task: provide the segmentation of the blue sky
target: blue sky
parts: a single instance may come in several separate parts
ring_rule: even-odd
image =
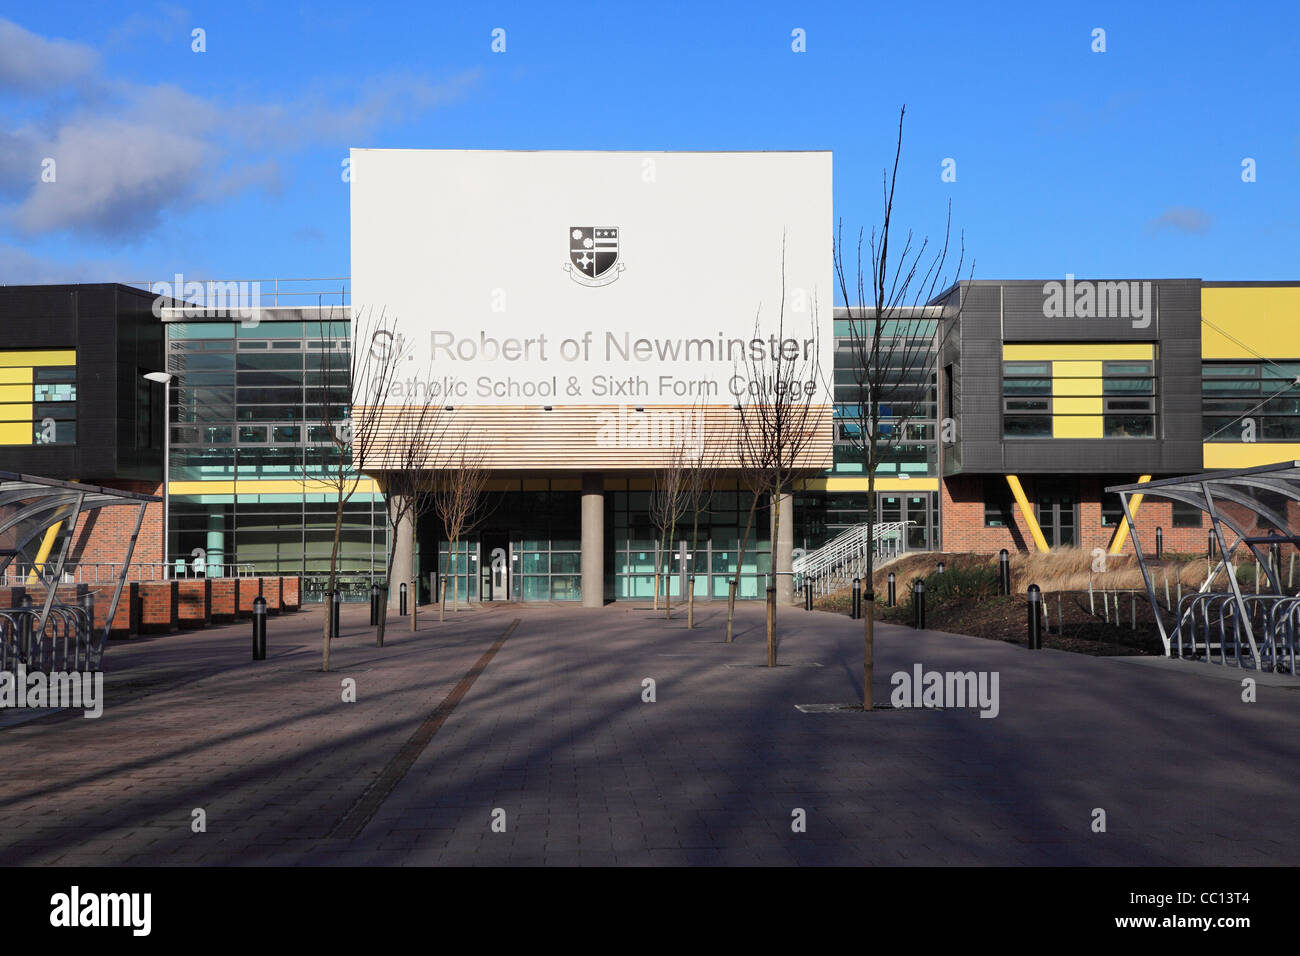
[[[181,272],[191,279],[344,276],[349,272],[348,189],[339,172],[349,147],[697,149],[833,149],[836,213],[850,233],[879,220],[881,172],[892,156],[899,106],[908,105],[895,225],[938,238],[949,199],[978,279],[1081,276],[1300,279],[1300,110],[1296,73],[1300,6],[1292,2],[1250,4],[980,5],[770,4],[390,4],[377,13],[358,3],[99,4],[54,2],[0,5],[0,282],[153,280]],[[506,30],[506,53],[491,53],[491,30]],[[56,182],[40,181],[45,158],[56,159]],[[1257,182],[1242,182],[1242,160],[1256,161]],[[807,52],[791,51],[793,29],[805,30]],[[945,158],[956,161],[956,182],[940,181]],[[1106,52],[1093,53],[1093,28],[1105,29]],[[206,52],[191,51],[193,29],[205,30]]]

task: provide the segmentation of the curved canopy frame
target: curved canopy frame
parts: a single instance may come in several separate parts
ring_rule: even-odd
[[[81,515],[104,507],[133,506],[138,508],[134,528],[125,544],[124,553],[96,655],[103,654],[147,505],[161,501],[159,497],[97,486],[0,471],[0,575],[16,562],[28,568],[27,582],[44,585],[47,592],[35,626],[37,634],[43,632],[54,602],[58,585]]]
[[[1194,505],[1209,515],[1220,558],[1218,565],[1201,586],[1204,591],[1220,571],[1226,569],[1230,588],[1257,667],[1260,656],[1242,593],[1230,563],[1238,545],[1245,543],[1264,568],[1275,597],[1284,596],[1280,572],[1268,559],[1263,546],[1289,543],[1300,549],[1300,461],[1289,461],[1246,469],[1224,470],[1182,477],[1108,487],[1106,491],[1118,494],[1127,520],[1133,531],[1132,539],[1154,616],[1167,656],[1171,654],[1171,641],[1129,505],[1129,496],[1134,494],[1161,497]],[[1255,517],[1254,523],[1240,520],[1241,516],[1223,513],[1224,504],[1242,509]],[[1272,527],[1272,534],[1252,535],[1247,524],[1262,524]],[[1229,548],[1224,532],[1225,526],[1237,536]],[[1175,630],[1183,623],[1176,621]]]

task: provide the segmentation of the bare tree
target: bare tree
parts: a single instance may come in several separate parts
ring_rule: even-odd
[[[818,470],[810,466],[809,455],[816,438],[825,408],[818,404],[822,388],[816,320],[817,302],[808,303],[810,310],[808,333],[801,339],[787,339],[787,305],[784,242],[781,267],[781,292],[775,332],[767,349],[747,351],[745,361],[748,400],[740,409],[739,457],[752,485],[767,495],[771,516],[772,579],[791,570],[778,567],[778,542],[782,519],[782,498],[792,490],[795,480]],[[776,667],[775,610],[768,613],[767,630],[768,667]],[[761,307],[753,338],[761,341]]]
[[[897,256],[890,247],[893,207],[903,133],[905,106],[900,110],[896,150],[892,169],[882,174],[883,218],[867,237],[860,228],[851,286],[841,225],[837,231],[834,259],[835,274],[845,305],[849,329],[847,353],[835,366],[853,380],[850,388],[854,403],[843,420],[846,434],[858,447],[868,483],[867,504],[866,593],[864,597],[864,710],[873,707],[874,637],[874,540],[876,517],[876,474],[882,463],[897,457],[900,444],[917,440],[915,422],[936,393],[935,371],[946,330],[954,326],[961,309],[961,293],[949,296],[946,292],[960,279],[964,260],[964,234],[959,241],[960,248],[956,269],[947,274],[951,225],[950,202],[942,245],[931,249],[928,237],[915,246],[912,231],[908,231]],[[946,305],[927,308],[938,297],[946,299]],[[863,262],[864,240],[869,262]]]
[[[685,483],[686,506],[692,517],[691,545],[690,558],[692,563],[687,577],[688,629],[694,628],[694,595],[695,562],[699,543],[700,515],[709,513],[719,477],[719,448],[711,433],[703,428],[703,406],[697,404],[692,407],[689,424],[683,428],[679,439],[684,451],[683,458],[686,464]]]
[[[465,429],[453,438],[439,466],[428,473],[429,502],[440,520],[449,545],[449,575],[443,576],[439,620],[444,620],[447,576],[455,576],[460,541],[477,527],[487,516],[485,494],[491,473],[486,463],[486,449]],[[453,599],[458,601],[458,593],[453,593]]]
[[[317,322],[323,346],[317,351],[317,369],[307,368],[309,381],[304,384],[304,398],[309,406],[316,405],[317,436],[308,435],[307,457],[302,466],[303,481],[319,481],[330,487],[335,497],[335,515],[326,602],[330,600],[338,582],[338,565],[344,508],[364,479],[353,464],[370,458],[383,436],[379,423],[401,360],[405,355],[397,331],[397,321],[380,312],[351,317],[351,342],[346,341],[347,318],[331,308],[326,319]],[[327,602],[323,625],[323,671],[329,671],[332,612]],[[323,343],[340,340],[337,347],[327,348]]]
[[[750,498],[745,530],[739,541],[734,574],[728,582],[728,612],[726,642],[732,643],[734,635],[734,609],[740,587],[740,576],[755,516],[764,492],[765,470],[760,460],[755,457],[764,451],[761,447],[752,447],[742,440],[737,439],[736,452],[740,476],[737,487],[743,487],[749,492]],[[738,408],[743,412],[743,405]]]
[[[657,547],[654,587],[654,609],[658,610],[659,585],[665,556],[671,569],[671,548],[676,535],[676,527],[685,515],[689,502],[687,481],[688,463],[688,453],[678,440],[671,448],[666,464],[655,473],[653,489],[650,498],[650,509],[651,521],[659,532]],[[671,619],[671,582],[668,574],[663,574],[666,619]]]
[[[427,501],[432,489],[425,471],[437,459],[448,425],[441,407],[425,401],[417,405],[408,402],[396,410],[389,426],[388,447],[383,451],[384,479],[388,541],[385,575],[385,592],[392,587],[393,564],[399,535],[408,521],[413,539],[418,517],[429,510]],[[376,636],[376,646],[383,647],[387,617],[387,592],[382,603]]]

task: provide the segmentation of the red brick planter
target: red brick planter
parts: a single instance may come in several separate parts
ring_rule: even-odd
[[[300,596],[300,585],[301,579],[297,576],[285,576],[280,578],[281,596],[281,603],[284,611],[298,611],[301,605]]]
[[[267,614],[272,615],[278,614],[282,611],[281,577],[265,577],[261,579],[262,595],[267,604]]]
[[[257,577],[237,577],[238,595],[237,612],[240,617],[251,617],[253,612],[253,602],[255,598],[261,595],[261,589],[262,579]]]
[[[122,590],[109,632],[110,638],[117,639],[124,638],[139,632],[140,621],[139,616],[140,603],[138,583],[128,582],[123,585]],[[107,613],[115,585],[107,585],[96,588],[94,599],[94,623],[97,631],[102,630],[106,622]]]
[[[178,582],[174,580],[141,582],[138,586],[138,604],[140,608],[139,625],[139,633],[151,633],[168,632],[178,627]]]
[[[213,623],[227,623],[235,620],[237,616],[237,579],[228,577],[210,579],[210,616]]]
[[[207,579],[186,579],[177,581],[178,625],[183,628],[203,628],[212,622],[212,582]]]

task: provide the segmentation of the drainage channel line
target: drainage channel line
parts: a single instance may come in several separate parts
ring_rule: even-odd
[[[414,732],[347,813],[338,822],[327,836],[333,839],[354,839],[360,834],[378,809],[407,772],[519,624],[521,619],[514,619],[504,631]]]

